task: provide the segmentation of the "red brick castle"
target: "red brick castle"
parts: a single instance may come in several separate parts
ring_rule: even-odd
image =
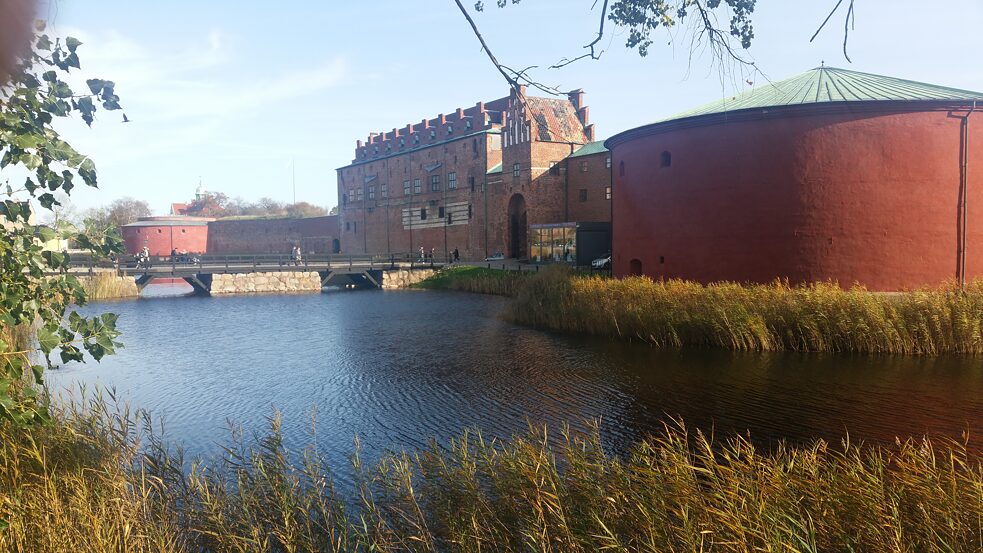
[[[595,130],[589,119],[582,89],[570,93],[566,99],[527,96],[524,86],[508,96],[413,124],[384,133],[371,133],[365,143],[358,141],[353,163],[337,170],[341,223],[341,248],[343,253],[391,254],[433,249],[439,257],[457,248],[463,258],[476,259],[501,251],[510,257],[535,258],[545,250],[529,231],[539,225],[578,222],[610,222],[610,158],[607,150],[594,140]]]

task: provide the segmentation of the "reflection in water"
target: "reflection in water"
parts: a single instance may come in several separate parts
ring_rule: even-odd
[[[691,425],[721,433],[748,432],[758,444],[784,439],[797,443],[819,437],[839,441],[847,430],[855,440],[892,441],[897,436],[943,433],[957,438],[966,429],[975,437],[983,428],[983,398],[978,357],[921,358],[732,353],[715,351],[659,352],[648,347],[554,335],[505,323],[496,316],[505,306],[502,298],[452,293],[374,291],[315,295],[155,299],[88,306],[87,312],[117,311],[126,349],[99,364],[72,365],[48,374],[49,382],[58,389],[71,389],[80,383],[113,386],[136,407],[147,408],[164,417],[170,438],[184,442],[193,453],[215,453],[226,439],[229,420],[241,424],[247,432],[261,432],[274,408],[282,409],[288,446],[309,444],[309,415],[317,408],[317,445],[336,466],[347,461],[354,435],[358,435],[370,454],[383,450],[425,446],[431,436],[443,441],[473,426],[492,436],[506,436],[526,430],[528,422],[556,427],[565,422],[581,430],[586,420],[600,417],[606,444],[620,452],[647,433],[658,432],[668,416],[681,416]]]

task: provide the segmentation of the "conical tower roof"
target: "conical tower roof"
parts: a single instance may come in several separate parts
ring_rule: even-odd
[[[883,101],[902,102],[983,100],[983,93],[957,89],[891,77],[831,67],[819,67],[784,80],[755,87],[728,98],[713,102],[666,119],[668,121],[697,116],[743,110],[811,104],[846,102],[876,102]]]

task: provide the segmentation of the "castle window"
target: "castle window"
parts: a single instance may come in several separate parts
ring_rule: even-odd
[[[386,147],[386,152],[389,153],[392,151],[392,146],[391,144],[387,144]]]
[[[452,172],[448,174],[448,189],[451,190],[457,189],[457,183],[456,172]]]
[[[381,197],[384,198],[388,197],[388,184],[381,184],[380,187]]]
[[[430,132],[430,138],[432,139],[436,138],[436,130],[434,129],[433,128]]]
[[[607,200],[611,200],[612,196],[612,189],[609,185],[605,190],[605,199]]]
[[[421,208],[420,211],[420,220],[426,220],[427,216],[427,212],[426,208]]]
[[[414,179],[414,193],[416,194],[420,194],[422,190],[421,184],[421,180],[419,179]]]
[[[445,207],[441,206],[438,209],[438,217],[442,219],[445,217]]]
[[[624,161],[620,161],[622,162],[619,162],[619,176],[625,176],[625,165]]]
[[[350,231],[350,222],[348,222],[346,221],[345,225],[345,229],[346,231]]]
[[[472,142],[472,150],[475,155],[476,155],[478,151],[477,144],[477,139],[473,139]]]
[[[367,193],[368,199],[375,199],[375,186],[370,186],[368,187],[368,191]]]
[[[413,138],[413,143],[415,144],[419,144],[420,138],[418,134],[415,134]]]
[[[379,152],[378,147],[379,146],[375,146],[374,149],[374,154],[377,155],[378,155]]]
[[[605,164],[606,168],[610,169],[612,161],[611,160],[611,156],[608,156],[607,155]]]
[[[514,163],[513,165],[512,172],[512,176],[515,177],[519,177],[520,175],[520,164],[518,163]]]
[[[662,151],[660,158],[660,167],[665,168],[670,167],[672,162],[672,157],[670,151]]]
[[[588,193],[587,189],[580,189],[579,192],[579,201],[582,202],[586,202],[588,198]]]
[[[448,125],[447,128],[446,133],[447,131],[447,135],[449,135],[453,134],[453,127],[452,125]]]
[[[560,168],[558,162],[555,161],[551,161],[550,164],[549,171],[550,175],[552,175],[556,176],[560,175]]]
[[[588,163],[587,161],[583,161],[581,164],[581,172],[585,173],[588,172]]]
[[[355,196],[355,201],[361,201],[363,196],[363,192],[362,188],[358,188],[355,190],[356,198]]]
[[[473,208],[471,204],[469,204],[468,207],[468,219],[471,219],[473,216]]]
[[[404,180],[403,183],[403,187],[404,195],[410,195],[411,192],[410,187],[410,181],[408,180]]]
[[[475,177],[469,174],[468,178],[468,182],[471,193],[475,192]]]
[[[440,175],[432,175],[430,181],[430,192],[436,192],[441,190],[440,183]]]
[[[469,130],[472,128],[472,121],[469,119],[465,121],[465,128]]]
[[[448,211],[446,219],[446,223],[447,225],[451,225],[453,222],[453,214],[449,212]]]

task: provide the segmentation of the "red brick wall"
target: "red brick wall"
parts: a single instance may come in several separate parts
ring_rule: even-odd
[[[169,226],[165,225],[153,226],[123,226],[122,231],[126,252],[130,254],[137,254],[144,246],[148,247],[151,255],[160,256],[170,255],[172,249],[196,253],[205,253],[208,240],[208,227],[202,224],[195,225]]]
[[[488,167],[497,163],[501,156],[500,148],[494,143],[499,140],[497,134],[478,134],[382,159],[353,165],[337,170],[341,221],[342,251],[346,253],[402,253],[418,250],[421,246],[442,256],[445,250],[445,228],[447,251],[458,249],[463,258],[484,257],[483,210],[485,198],[482,187]],[[440,191],[431,191],[431,179],[434,175],[439,178]],[[349,199],[352,191],[362,188],[362,201]],[[456,176],[456,189],[449,189],[449,178],[452,173]],[[404,181],[409,181],[411,194],[404,196]],[[420,194],[415,193],[414,183],[419,178]],[[424,207],[428,213],[425,221],[419,218]],[[451,217],[450,225],[443,224],[448,213]],[[387,196],[383,196],[382,185],[387,185]],[[446,211],[443,220],[439,215],[441,207]],[[473,189],[469,178],[473,178]]]
[[[607,163],[610,154],[606,152],[570,158],[566,161],[565,166],[569,180],[567,199],[569,207],[569,222],[610,222],[612,205],[607,196],[611,180],[611,173]],[[586,191],[587,201],[582,201],[581,191]]]
[[[827,108],[823,110],[799,110],[694,127],[612,139],[614,171],[614,270],[616,275],[628,275],[632,258],[641,261],[643,273],[656,278],[682,278],[705,282],[725,280],[767,282],[784,277],[795,283],[832,280],[846,286],[858,282],[874,290],[895,290],[937,285],[956,276],[960,179],[960,120],[941,110],[908,113],[858,112]],[[983,117],[971,122],[968,276],[983,277],[983,187],[971,183],[983,184]],[[661,167],[661,152],[671,152],[671,167]]]
[[[294,245],[300,245],[305,253],[332,253],[334,240],[339,239],[339,216],[324,216],[322,217],[270,219],[219,220],[209,223],[208,240],[208,254],[248,254],[289,253]]]

